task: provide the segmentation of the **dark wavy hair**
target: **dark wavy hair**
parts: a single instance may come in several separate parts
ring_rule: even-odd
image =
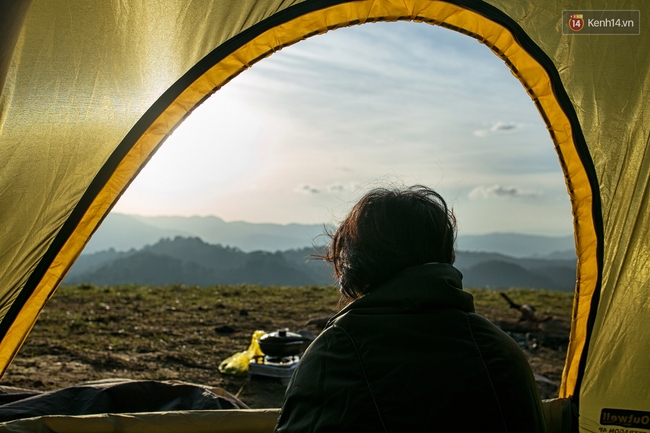
[[[453,264],[455,258],[454,245],[456,237],[456,220],[452,211],[441,196],[433,190],[421,185],[416,185],[406,188],[379,188],[369,191],[353,208],[334,233],[328,233],[331,240],[324,254],[320,258],[332,264],[344,301],[350,302],[368,293],[395,274],[405,268],[432,262]]]

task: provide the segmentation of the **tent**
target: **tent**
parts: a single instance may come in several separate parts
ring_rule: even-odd
[[[0,10],[0,372],[11,363],[43,307],[106,214],[167,136],[195,107],[245,69],[283,47],[336,28],[378,21],[416,21],[442,26],[477,39],[508,65],[538,108],[557,150],[572,205],[578,262],[571,335],[559,398],[570,399],[577,407],[581,432],[612,431],[616,428],[650,432],[650,329],[645,322],[650,316],[650,39],[647,31],[650,6],[641,0],[564,1],[544,2],[532,0],[210,0],[176,1],[2,0]]]

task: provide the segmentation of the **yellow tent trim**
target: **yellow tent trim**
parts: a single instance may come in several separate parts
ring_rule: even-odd
[[[573,207],[578,264],[578,274],[571,336],[560,394],[561,398],[571,396],[574,392],[578,376],[579,365],[586,339],[587,320],[598,277],[596,254],[597,239],[592,214],[592,192],[587,174],[574,144],[571,125],[553,92],[550,78],[542,66],[516,41],[511,32],[501,25],[475,12],[453,4],[428,0],[391,0],[379,1],[367,0],[346,3],[307,13],[270,29],[244,44],[208,70],[188,87],[154,120],[119,164],[115,171],[96,197],[9,329],[5,338],[0,344],[0,371],[4,372],[17,353],[41,311],[93,233],[129,184],[173,129],[203,100],[253,63],[281,48],[313,35],[324,33],[335,28],[375,21],[419,21],[443,26],[475,37],[505,61],[526,89],[541,113],[557,149]]]
[[[111,413],[71,416],[51,415],[15,420],[0,426],[12,432],[48,432],[59,433],[63,432],[124,433],[187,433],[242,433],[253,432],[258,433],[273,432],[279,413],[279,409],[224,409],[220,410],[203,410],[129,413]]]

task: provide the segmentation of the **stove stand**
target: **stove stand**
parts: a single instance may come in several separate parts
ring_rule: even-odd
[[[248,379],[250,380],[255,376],[261,376],[274,378],[278,378],[284,386],[287,386],[292,376],[293,372],[297,366],[300,359],[300,356],[281,357],[283,358],[264,356],[256,356],[249,362]]]

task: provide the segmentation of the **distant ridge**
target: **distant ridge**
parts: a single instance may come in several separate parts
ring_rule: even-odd
[[[462,235],[458,237],[457,244],[457,248],[464,251],[483,252],[490,252],[499,253],[521,258],[526,257],[533,257],[556,256],[563,255],[565,258],[571,254],[575,257],[575,247],[573,235],[556,237],[524,234],[508,233],[490,233],[492,234],[474,235]]]
[[[118,251],[125,251],[142,248],[147,245],[151,245],[163,238],[172,238],[176,236],[198,237],[206,242],[231,246],[238,248],[245,252],[259,250],[272,251],[302,248],[318,243],[323,244],[327,242],[321,241],[325,227],[321,224],[258,224],[238,221],[227,222],[215,216],[194,216],[190,217],[168,216],[150,217],[110,213],[88,243],[83,253],[90,254],[112,248]]]
[[[198,237],[207,243],[216,244],[237,248],[244,252],[251,252],[256,250],[271,251],[282,251],[326,244],[328,240],[324,233],[326,228],[321,224],[258,224],[238,221],[227,222],[215,216],[194,217],[165,216],[149,217],[111,213],[93,236],[83,253],[85,255],[108,250],[127,251],[155,244],[162,238],[187,237]],[[508,233],[494,233],[482,235],[459,235],[457,242],[457,249],[471,252],[498,253],[519,258],[575,258],[573,236],[553,237]]]

